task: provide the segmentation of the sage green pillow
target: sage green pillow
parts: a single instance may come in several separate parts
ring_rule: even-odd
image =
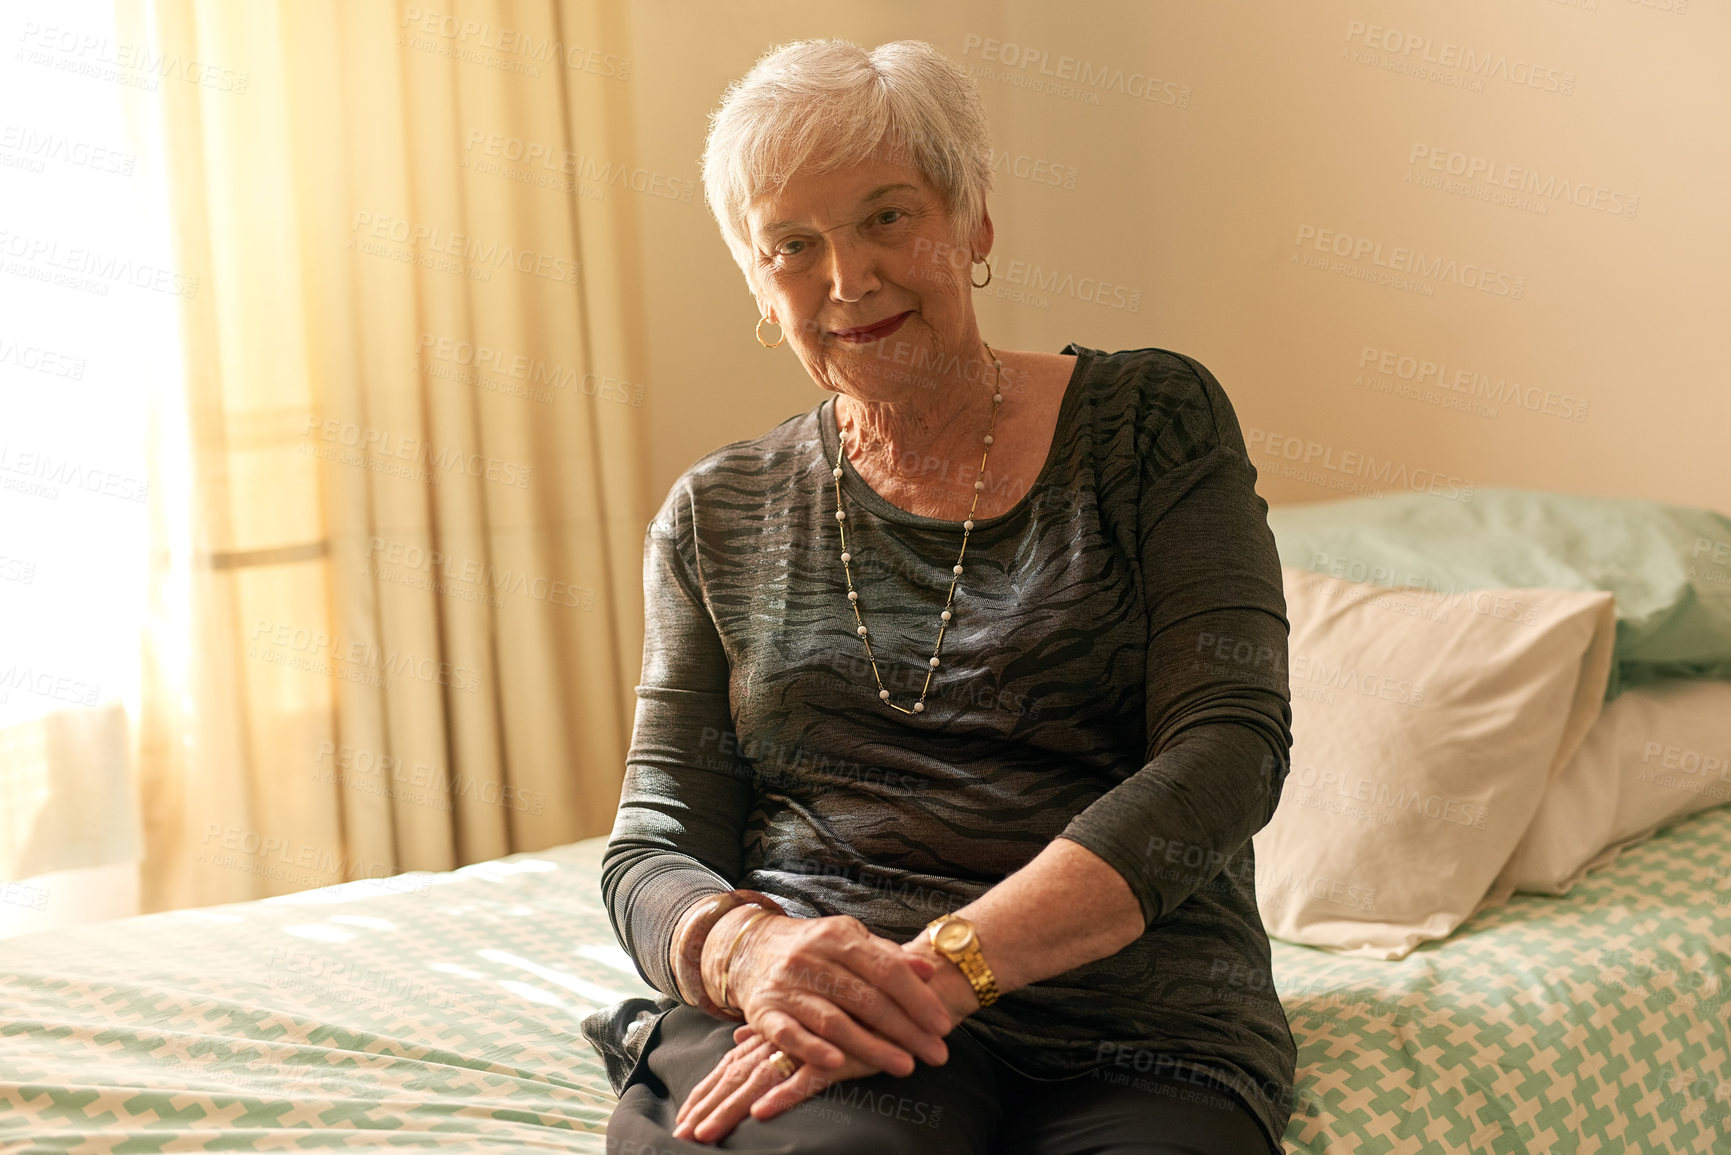
[[[1282,564],[1349,580],[1393,587],[1414,586],[1454,594],[1464,612],[1484,613],[1519,621],[1527,610],[1517,596],[1488,592],[1536,588],[1610,591],[1616,602],[1616,641],[1607,697],[1661,677],[1731,678],[1731,518],[1709,510],[1630,499],[1588,497],[1509,488],[1480,488],[1463,502],[1420,493],[1271,507],[1269,517]]]

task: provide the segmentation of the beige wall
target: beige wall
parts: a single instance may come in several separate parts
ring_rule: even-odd
[[[1720,0],[1307,0],[1169,0],[1095,5],[1089,20],[1043,0],[947,5],[648,0],[630,6],[638,165],[695,184],[706,118],[726,85],[768,47],[797,37],[924,38],[975,70],[1005,164],[989,202],[998,227],[993,288],[976,295],[984,335],[1000,347],[1056,350],[1069,340],[1099,348],[1169,347],[1204,361],[1232,396],[1271,502],[1316,501],[1374,489],[1503,485],[1650,498],[1731,510],[1728,380],[1731,156],[1731,6]],[[696,188],[689,202],[644,194],[642,219],[649,315],[650,488],[656,502],[683,467],[712,447],[758,433],[823,399],[787,347],[765,352],[751,338],[756,312]],[[1496,202],[1506,180],[1525,201]]]

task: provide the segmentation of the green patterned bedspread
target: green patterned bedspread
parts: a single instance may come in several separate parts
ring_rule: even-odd
[[[1447,940],[1427,944],[1399,962],[1338,957],[1282,942],[1272,944],[1275,976],[1299,1050],[1299,1102],[1285,1138],[1289,1152],[1503,1152],[1514,1153],[1731,1152],[1731,809],[1721,807],[1686,820],[1592,872],[1564,898],[1524,895],[1470,920]]]
[[[633,994],[652,995],[613,940],[597,889],[602,838],[437,875],[409,875],[248,904],[163,914],[0,942],[0,1150],[98,1151],[451,1149],[600,1151],[613,1098],[600,1062],[576,1029],[585,1013]],[[1527,1151],[1731,1151],[1731,1053],[1725,999],[1731,927],[1731,810],[1708,812],[1631,851],[1562,899],[1523,896],[1398,963],[1343,958],[1275,943],[1275,971],[1301,1051],[1298,1099],[1287,1141],[1290,1152]]]

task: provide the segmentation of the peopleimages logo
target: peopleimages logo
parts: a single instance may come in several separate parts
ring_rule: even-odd
[[[43,132],[18,123],[7,123],[0,131],[0,149],[18,153],[39,164],[33,171],[43,171],[42,163],[54,161],[120,176],[131,176],[136,163],[136,154],[108,148],[52,132]]]
[[[1075,166],[1022,154],[1012,154],[993,150],[991,154],[992,172],[1027,180],[1036,183],[1071,189],[1076,188],[1079,172]]]
[[[20,259],[7,264],[5,272],[44,281],[54,280],[49,269],[59,269],[73,278],[59,282],[84,291],[98,290],[105,296],[111,284],[126,284],[133,287],[193,299],[198,295],[199,279],[195,276],[185,276],[166,266],[137,261],[127,256],[80,245],[63,247],[58,239],[0,230],[0,256]]]
[[[1390,377],[1411,384],[1417,389],[1428,387],[1454,394],[1577,422],[1587,420],[1590,403],[1587,399],[1523,384],[1466,367],[1452,366],[1443,361],[1364,344],[1359,357],[1359,370],[1370,370],[1370,375],[1361,372],[1355,383],[1385,392],[1400,391],[1383,387]]]
[[[486,561],[373,535],[364,558],[361,572],[416,588],[429,588],[471,601],[484,600],[495,608],[500,604],[496,597],[482,596],[501,591],[557,605],[590,610],[598,596],[594,588],[530,573]]]
[[[349,422],[307,414],[302,452],[320,448],[310,440],[315,432],[323,441],[356,452],[347,463],[377,466],[390,463],[392,458],[419,465],[522,488],[528,488],[532,464],[510,461],[451,447],[435,447],[424,440],[389,431],[383,431]]]
[[[1193,91],[1190,85],[1157,77],[1147,72],[1092,62],[1060,53],[1055,59],[1049,51],[969,33],[964,40],[963,54],[1016,71],[1000,74],[1000,80],[1019,75],[1047,84],[1059,89],[1071,84],[1086,89],[1115,92],[1137,99],[1184,108],[1188,106]],[[1098,95],[1087,91],[1088,103],[1099,103]]]
[[[1386,782],[1354,774],[1295,762],[1287,778],[1287,785],[1324,795],[1332,793],[1349,802],[1364,803],[1386,815],[1410,814],[1415,817],[1437,820],[1478,829],[1486,829],[1488,822],[1488,806],[1474,800],[1424,792],[1405,784],[1393,786]]]
[[[94,707],[97,703],[101,688],[98,684],[86,682],[63,674],[33,668],[16,663],[0,672],[0,691],[18,691],[82,706]],[[5,701],[8,695],[0,693],[0,701]]]
[[[82,380],[87,364],[86,358],[34,345],[26,345],[0,335],[0,366],[11,365],[23,369],[73,380]]]
[[[1385,270],[1390,274],[1409,275],[1423,282],[1452,283],[1462,287],[1514,300],[1522,299],[1527,278],[1473,262],[1462,263],[1453,258],[1399,245],[1387,246],[1380,240],[1301,223],[1293,243],[1296,249],[1308,248],[1358,264],[1367,263],[1365,279],[1378,279],[1377,270]],[[1301,263],[1302,252],[1294,252],[1293,261]]]
[[[1430,36],[1350,19],[1346,31],[1346,41],[1385,54],[1385,60],[1367,60],[1362,63],[1426,65],[1449,70],[1478,81],[1497,80],[1561,95],[1573,95],[1575,74],[1492,50],[1478,49],[1446,40],[1438,41]]]
[[[495,241],[486,242],[477,237],[368,211],[356,211],[352,227],[351,248],[358,248],[357,242],[369,239],[409,246],[409,254],[458,258],[480,266],[502,267],[562,283],[579,284],[580,265],[568,258]],[[390,255],[387,251],[374,255]]]
[[[17,54],[17,58],[100,79],[114,80],[125,85],[156,92],[158,79],[177,79],[196,86],[242,95],[247,92],[251,73],[240,72],[205,61],[183,58],[177,54],[154,51],[150,45],[111,40],[108,36],[26,21],[17,38],[27,46]]]
[[[533,387],[546,387],[640,407],[644,400],[645,386],[602,374],[579,370],[514,351],[422,332],[419,345],[423,359],[432,358],[466,368],[482,370],[524,382]]]
[[[601,186],[615,185],[648,195],[693,204],[697,185],[695,181],[641,168],[635,168],[572,151],[557,145],[476,129],[469,132],[464,150],[487,157],[527,166],[537,166],[553,174],[577,178]]]
[[[1419,173],[1421,183],[1426,172],[1455,177],[1481,194],[1480,199],[1490,199],[1504,192],[1527,195],[1537,201],[1542,211],[1549,203],[1558,201],[1628,219],[1636,218],[1640,197],[1589,182],[1577,181],[1551,173],[1543,173],[1531,167],[1512,165],[1502,161],[1439,146],[1414,143],[1409,152],[1409,165]],[[1516,196],[1508,201],[1518,207],[1524,207]],[[1415,179],[1409,171],[1408,181]]]
[[[19,481],[11,477],[0,476],[0,486],[57,500],[60,486],[138,503],[147,500],[150,484],[142,479],[86,465],[67,458],[58,458],[49,453],[0,443],[0,475],[13,474],[28,480]]]
[[[394,648],[385,648],[372,641],[358,638],[349,639],[289,623],[280,623],[260,618],[247,639],[249,658],[377,686],[377,678],[349,676],[370,671],[444,685],[474,693],[480,689],[480,670],[410,653]]]
[[[459,45],[476,47],[508,55],[515,55],[538,64],[559,64],[567,68],[621,81],[629,79],[632,66],[631,59],[575,44],[567,44],[550,36],[541,36],[527,30],[496,27],[487,22],[409,6],[400,24],[407,32],[440,37]]]
[[[1390,458],[1353,450],[1345,450],[1304,438],[1253,427],[1245,429],[1247,450],[1254,459],[1259,454],[1264,459],[1256,464],[1261,470],[1288,462],[1319,477],[1332,473],[1351,481],[1350,486],[1331,486],[1374,496],[1391,489],[1404,489],[1470,503],[1477,486],[1472,481],[1431,469],[1414,468]],[[1315,480],[1300,473],[1298,480]],[[1295,476],[1277,469],[1282,476]]]

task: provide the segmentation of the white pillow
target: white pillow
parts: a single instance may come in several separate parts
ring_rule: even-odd
[[[1607,703],[1579,749],[1548,790],[1531,825],[1512,858],[1508,873],[1517,890],[1553,894],[1564,894],[1592,868],[1610,861],[1626,846],[1687,815],[1731,801],[1731,680],[1665,679],[1629,690]]]
[[[1289,623],[1294,747],[1277,814],[1254,838],[1260,911],[1267,931],[1277,937],[1350,955],[1401,959],[1422,941],[1446,937],[1475,910],[1504,901],[1514,888],[1499,876],[1531,822],[1550,781],[1572,756],[1603,706],[1615,631],[1613,596],[1603,591],[1483,590],[1466,599],[1435,591],[1371,586],[1282,567]]]

